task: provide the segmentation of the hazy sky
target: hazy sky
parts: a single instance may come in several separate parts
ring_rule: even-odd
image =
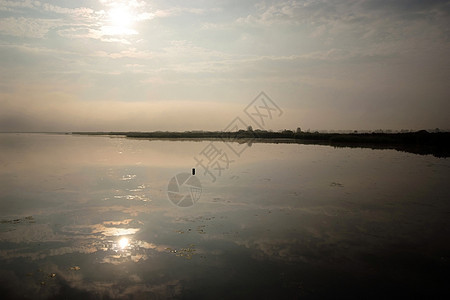
[[[428,0],[325,0],[273,1],[219,0],[187,1],[163,0],[147,1],[79,0],[37,1],[0,1],[0,131],[153,130],[223,130],[263,90],[285,112],[268,126],[273,129],[294,128],[299,126],[303,129],[395,129],[450,128],[450,1]]]

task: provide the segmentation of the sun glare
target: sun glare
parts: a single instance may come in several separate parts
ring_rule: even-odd
[[[124,28],[131,27],[133,22],[133,16],[129,9],[125,7],[115,7],[117,8],[112,8],[108,13],[110,21],[112,26],[120,27]]]
[[[105,38],[105,40],[117,40],[127,41],[125,37],[119,38],[116,36],[138,35],[138,23],[150,20],[155,16],[151,11],[151,7],[146,3],[142,1],[107,0],[99,0],[105,5],[105,10],[102,10],[100,16],[101,32],[102,36],[110,36]]]
[[[126,35],[137,34],[136,30],[133,27],[136,20],[136,16],[132,10],[126,6],[120,5],[122,6],[116,6],[112,8],[107,12],[108,20],[108,25],[103,27],[103,29],[107,34],[112,35]]]

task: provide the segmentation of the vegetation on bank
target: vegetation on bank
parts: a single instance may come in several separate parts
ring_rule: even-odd
[[[240,130],[233,132],[205,131],[196,131],[174,132],[165,131],[147,132],[74,132],[71,134],[92,135],[116,135],[134,138],[163,139],[209,139],[213,138],[222,139],[240,139],[245,140],[272,139],[288,139],[318,141],[322,141],[334,143],[365,143],[398,144],[429,144],[447,146],[450,144],[450,132],[440,132],[430,133],[424,130],[415,132],[399,133],[354,133],[344,134],[340,133],[298,132],[294,132],[290,130],[285,130],[277,132],[258,130]]]
[[[435,132],[431,133],[424,130],[415,132],[385,133],[376,132],[370,133],[329,133],[309,132],[285,130],[276,132],[261,130],[252,130],[250,126],[248,130],[241,130],[233,132],[203,131],[170,132],[166,131],[146,132],[74,132],[71,134],[123,136],[131,138],[160,139],[193,139],[197,140],[214,139],[221,139],[230,140],[243,143],[271,142],[276,143],[294,143],[325,144],[340,147],[356,147],[389,148],[421,154],[432,154],[436,156],[445,157],[450,156],[450,132]]]

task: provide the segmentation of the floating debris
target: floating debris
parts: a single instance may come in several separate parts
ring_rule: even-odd
[[[329,185],[332,187],[343,187],[343,184],[337,182],[333,182]]]
[[[11,224],[28,223],[35,223],[35,221],[33,217],[32,216],[28,216],[26,217],[21,219],[3,220],[0,221],[0,224]]]
[[[123,175],[121,180],[124,181],[132,180],[136,178],[136,175],[134,174],[126,174],[128,175]]]
[[[72,270],[76,271],[80,270],[80,267],[78,266],[74,266],[69,269]]]
[[[51,278],[57,277],[56,276],[56,274],[55,273],[51,273],[47,276]]]
[[[182,257],[186,259],[192,259],[192,256],[196,254],[195,244],[190,244],[189,247],[181,248],[177,250],[169,247],[165,249],[168,251],[174,254],[179,257]]]
[[[186,248],[181,248],[176,255],[180,257],[183,257],[187,259],[191,259],[192,257],[195,253],[194,253],[196,250],[197,249],[190,247]]]
[[[207,225],[201,225],[197,226],[197,232],[200,234],[206,234],[206,233],[203,228],[207,227],[205,226]]]

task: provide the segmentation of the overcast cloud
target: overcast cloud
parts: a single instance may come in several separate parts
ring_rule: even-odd
[[[390,0],[227,1],[223,0],[185,1],[116,1],[110,0],[8,1],[0,0],[0,131],[155,130],[222,130],[261,91],[265,91],[284,111],[283,116],[269,126],[275,130],[284,128],[339,129],[395,129],[450,128],[450,1]]]

